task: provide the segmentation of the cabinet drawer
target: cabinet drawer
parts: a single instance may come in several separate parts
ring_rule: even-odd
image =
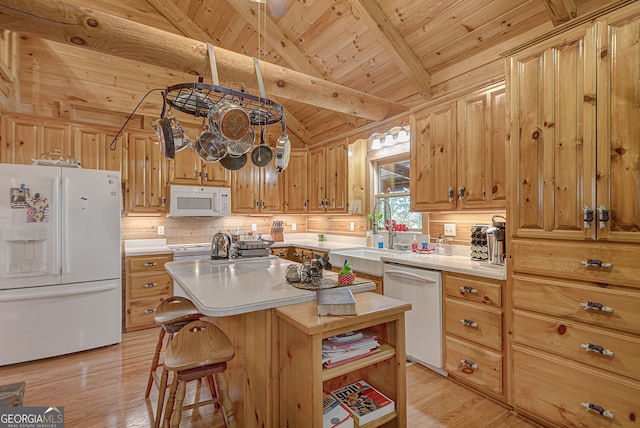
[[[475,302],[482,303],[498,307],[502,306],[501,281],[492,281],[469,276],[445,273],[444,280],[445,291],[447,296],[455,297]]]
[[[129,289],[129,299],[136,299],[156,296],[161,295],[170,295],[172,288],[172,277],[166,273],[153,273],[153,274],[130,276],[127,285]]]
[[[541,353],[537,353],[514,345],[514,380],[516,393],[514,397],[516,410],[521,409],[542,417],[555,424],[565,426],[598,427],[638,427],[637,417],[640,413],[640,383],[566,360]],[[586,411],[582,404],[592,403],[612,413],[613,419],[601,415],[593,411]]]
[[[455,338],[446,336],[446,371],[452,376],[471,382],[476,385],[497,394],[502,394],[502,356],[498,353],[486,350]]]
[[[289,257],[289,248],[291,247],[271,247],[270,250],[271,250],[271,254],[279,257],[282,258],[288,259]]]
[[[161,296],[131,301],[127,310],[126,326],[128,331],[143,328],[155,326],[154,319],[155,310],[162,301],[163,300],[170,296],[166,295]]]
[[[514,303],[516,308],[527,309],[560,317],[564,317],[630,332],[640,333],[640,293],[635,290],[617,287],[605,288],[586,283],[522,275],[514,275]],[[590,302],[600,304],[605,309],[609,308],[611,312],[584,308]]]
[[[446,298],[445,321],[446,319],[446,331],[462,338],[500,350],[502,349],[501,330],[501,311],[493,307],[455,300],[450,298]]]
[[[514,341],[561,355],[592,366],[616,372],[625,375],[640,379],[640,339],[630,336],[616,333],[574,322],[514,310]],[[592,350],[588,351],[584,348],[589,344],[597,345],[613,353],[608,355]]]
[[[640,276],[640,246],[627,244],[595,243],[582,243],[578,245],[574,242],[529,241],[513,240],[513,263],[515,272],[523,272],[576,279],[594,282],[625,285],[640,288],[638,280]],[[581,263],[590,259],[596,259],[614,265],[610,268],[602,267],[585,267]]]
[[[160,270],[164,271],[164,264],[173,260],[173,254],[155,254],[157,255],[134,256],[127,258],[128,270],[129,273],[145,272],[147,271]]]

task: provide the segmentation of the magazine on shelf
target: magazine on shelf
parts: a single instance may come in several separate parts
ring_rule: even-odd
[[[323,356],[323,366],[326,368],[330,368],[338,366],[353,361],[363,358],[376,353],[380,352],[380,347],[369,350],[368,352],[351,356],[343,359],[337,360],[327,359],[326,362]]]
[[[332,343],[337,343],[335,344],[344,343],[348,343],[363,338],[364,335],[362,331],[349,331],[340,334],[329,337],[326,340]]]
[[[336,427],[343,428],[354,428],[354,421],[349,410],[333,396],[327,393],[323,393],[323,428],[332,428]]]
[[[363,425],[395,411],[395,405],[394,401],[387,397],[363,380],[360,380],[356,382],[345,386],[330,392],[335,398],[347,407],[352,414],[358,425]]]
[[[321,289],[317,291],[317,313],[319,316],[328,315],[338,316],[357,315],[356,306],[356,300],[349,288],[331,288],[329,289]]]
[[[349,336],[355,338],[348,341],[338,341],[332,340],[333,336],[329,338],[323,339],[322,346],[323,352],[331,350],[338,350],[357,347],[367,343],[373,340],[377,341],[377,336],[366,332],[358,332],[358,334]]]

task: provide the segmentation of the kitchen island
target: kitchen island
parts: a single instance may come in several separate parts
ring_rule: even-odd
[[[384,381],[380,387],[396,401],[398,410],[392,415],[391,425],[404,426],[406,422],[405,390],[404,313],[411,306],[407,303],[366,291],[376,289],[373,282],[357,279],[352,288],[358,302],[358,317],[318,317],[315,313],[315,291],[295,288],[285,280],[285,269],[293,262],[276,258],[249,261],[217,261],[204,259],[170,262],[164,267],[204,315],[227,334],[235,348],[235,357],[228,364],[226,374],[238,427],[279,427],[291,419],[301,421],[306,417],[310,426],[322,426],[322,389],[359,376]],[[356,365],[345,364],[341,370],[329,369],[330,384],[323,384],[328,378],[321,364],[320,343],[323,337],[338,332],[367,327],[372,328],[384,340],[385,346],[379,355],[373,355]],[[325,278],[337,279],[337,274],[325,271]],[[290,401],[306,397],[305,401],[296,406]]]

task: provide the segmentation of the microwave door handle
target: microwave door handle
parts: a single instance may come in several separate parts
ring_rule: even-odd
[[[69,177],[62,177],[62,201],[61,205],[62,211],[62,273],[67,274],[71,272],[71,267],[69,251],[69,229],[70,225],[69,216],[69,207],[70,203],[69,190]]]
[[[429,283],[427,284],[437,283],[437,281],[426,278],[420,275],[409,272],[398,270],[390,269],[392,270],[385,270],[385,273],[403,278],[409,279],[416,280],[420,282]]]

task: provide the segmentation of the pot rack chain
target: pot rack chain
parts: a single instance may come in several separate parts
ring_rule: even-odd
[[[124,129],[140,106],[143,102],[152,92],[159,91],[164,91],[166,88],[155,88],[148,91],[142,98],[138,103],[119,130],[110,144],[109,147],[110,150],[116,150],[117,146],[117,142]],[[165,100],[166,96],[163,92],[161,92],[163,97],[163,112],[164,114],[165,104],[166,104]]]

